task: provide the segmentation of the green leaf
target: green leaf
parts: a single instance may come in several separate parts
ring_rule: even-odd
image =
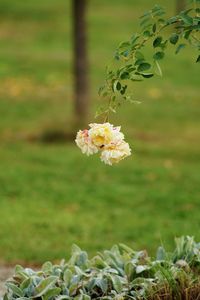
[[[138,77],[138,78],[134,76],[132,78],[131,76],[131,81],[135,82],[139,82],[144,81],[142,79]]]
[[[71,270],[67,269],[64,271],[63,278],[64,281],[67,285],[68,287],[70,284],[70,282],[72,278],[72,274]]]
[[[127,87],[127,85],[124,85],[121,90],[120,92],[123,96],[125,94]]]
[[[192,32],[192,30],[189,30],[184,33],[184,37],[187,41],[189,37]]]
[[[177,16],[173,17],[172,17],[166,21],[166,24],[170,25],[171,24],[176,23],[178,18]]]
[[[119,81],[117,80],[115,80],[113,84],[113,91],[115,92],[120,90],[121,89],[121,85]]]
[[[92,298],[90,296],[86,294],[82,294],[82,300],[90,300]]]
[[[48,300],[54,297],[59,295],[61,291],[61,288],[57,287],[52,289],[51,290],[50,288],[44,296],[43,295],[43,300]]]
[[[31,282],[31,277],[30,277],[26,279],[21,283],[20,288],[22,290],[23,290],[29,286]]]
[[[166,46],[167,46],[168,40],[163,41],[160,45],[160,48],[163,50],[165,50]]]
[[[142,77],[146,78],[150,78],[154,76],[154,74],[152,73],[139,73],[143,76]]]
[[[199,31],[200,29],[200,23],[192,26],[190,26],[191,30],[195,30]]]
[[[160,19],[159,17],[158,22],[160,25],[164,25],[166,23],[165,19],[161,18]]]
[[[195,10],[197,14],[200,14],[200,8],[196,8]]]
[[[134,34],[131,38],[131,46],[134,46],[138,39],[139,39],[140,35],[136,34]]]
[[[170,40],[169,38],[170,43],[175,45],[178,41],[179,37],[178,34],[174,33],[173,33],[170,38]]]
[[[24,270],[24,268],[20,265],[16,265],[15,268],[14,272],[17,274],[19,272],[23,272]]]
[[[136,66],[142,64],[144,61],[143,57],[142,59],[137,59],[135,62],[135,64]]]
[[[185,48],[186,44],[179,44],[175,52],[175,54],[178,54],[179,53],[181,49]]]
[[[160,36],[158,36],[153,42],[153,47],[155,48],[160,46],[162,41],[162,37]]]
[[[139,17],[142,19],[148,16],[149,18],[151,15],[151,11],[149,11],[145,12],[142,16]]]
[[[98,255],[96,255],[92,260],[92,266],[93,266],[99,269],[102,269],[108,266],[106,262]]]
[[[140,26],[143,28],[147,27],[144,25],[148,25],[147,26],[151,24],[149,24],[151,20],[150,19],[149,17],[142,19],[141,23],[140,21]]]
[[[153,34],[154,32],[155,34],[157,27],[156,23],[155,22],[152,27]]]
[[[116,89],[119,91],[121,89],[121,85],[119,81],[118,81],[116,85]]]
[[[136,59],[144,59],[144,56],[142,52],[138,51],[136,51],[135,56]]]
[[[79,284],[81,276],[79,275],[74,275],[72,278],[71,283],[69,289],[69,294],[72,295],[73,293],[77,288]]]
[[[131,73],[135,70],[136,70],[135,66],[131,65],[131,66],[127,68],[128,72]]]
[[[130,42],[126,41],[128,42],[124,42],[120,43],[119,48],[126,48],[130,46]]]
[[[120,250],[124,250],[122,251],[129,254],[133,254],[134,253],[133,249],[126,245],[122,243],[119,244]]]
[[[156,52],[153,56],[154,60],[159,60],[163,59],[165,54],[163,53],[165,52],[160,51]]]
[[[196,60],[196,64],[198,62],[200,62],[200,55],[199,55]]]
[[[15,273],[18,278],[20,278],[21,282],[28,278],[29,275],[24,271],[19,271]]]
[[[111,278],[113,285],[114,288],[119,294],[122,290],[122,286],[123,288],[122,283],[119,276],[115,275],[112,275]]]
[[[157,251],[156,258],[156,260],[160,260],[159,261],[167,259],[166,258],[166,253],[164,248],[163,247],[159,247]]]
[[[181,14],[180,17],[185,24],[188,25],[192,25],[193,23],[193,18],[191,17],[186,14]]]
[[[181,14],[186,14],[187,16],[189,12],[193,11],[193,8],[189,8],[189,9],[183,11]],[[195,1],[197,0],[193,0],[191,1]]]
[[[129,72],[124,72],[120,75],[120,79],[124,80],[125,79],[129,79],[130,75],[129,76]]]
[[[30,300],[32,298],[24,297],[21,297],[17,298],[17,300]]]
[[[138,265],[136,268],[136,274],[139,274],[149,269],[150,268],[146,265]]]
[[[104,294],[107,292],[108,286],[108,282],[106,278],[101,278],[96,280],[96,285],[101,289]]]
[[[143,33],[143,36],[147,38],[151,36],[151,34],[149,30],[145,30]]]
[[[160,11],[164,11],[164,8],[161,6],[157,4],[152,8],[152,12],[154,13]]]
[[[42,280],[36,288],[36,293],[33,297],[33,298],[37,298],[42,296],[47,293],[48,290],[51,289],[58,279],[56,276],[50,276]]]
[[[76,261],[76,265],[83,268],[87,267],[88,257],[87,252],[83,251],[81,251],[77,257]]]
[[[154,16],[155,17],[161,16],[165,14],[165,11],[159,11],[155,13]]]
[[[42,267],[42,271],[45,272],[51,272],[52,270],[52,263],[48,261],[44,263]]]
[[[151,64],[147,63],[141,63],[138,67],[138,72],[142,72],[150,69],[151,68]]]
[[[156,60],[155,62],[158,72],[159,75],[162,76],[162,70],[158,61]]]
[[[23,297],[23,291],[18,287],[14,284],[10,282],[6,282],[6,284],[5,284],[8,289],[12,291],[15,296]]]
[[[128,262],[125,266],[125,272],[127,276],[129,281],[132,281],[134,277],[136,272],[135,271],[135,267],[132,262]]]
[[[65,295],[61,295],[57,297],[56,296],[56,300],[65,300],[63,299],[68,300],[71,298],[69,296]]]

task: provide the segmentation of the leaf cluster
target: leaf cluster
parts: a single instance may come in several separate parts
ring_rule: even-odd
[[[46,262],[39,271],[35,271],[29,268],[24,268],[18,265],[15,269],[15,273],[12,278],[6,282],[7,291],[3,299],[8,300],[14,299],[23,300],[33,299],[50,300],[75,299],[79,300],[102,299],[108,300],[115,299],[131,299],[135,300],[152,299],[182,299],[181,294],[192,291],[194,287],[199,288],[200,252],[200,243],[196,243],[191,237],[181,237],[176,240],[176,247],[173,253],[167,253],[163,247],[159,247],[154,261],[149,257],[146,251],[135,251],[123,244],[115,245],[111,249],[98,254],[89,260],[87,253],[75,245],[72,248],[72,255],[68,262],[63,261],[59,264],[54,265],[50,262]],[[170,298],[162,298],[163,294],[168,295]],[[192,297],[187,299],[193,299]]]
[[[117,108],[123,103],[127,101],[138,103],[130,93],[129,94],[128,88],[131,82],[136,82],[151,78],[156,74],[161,76],[162,74],[160,63],[166,55],[166,51],[169,45],[175,47],[175,53],[177,54],[184,48],[189,45],[200,51],[200,7],[198,7],[200,4],[200,0],[194,0],[189,9],[183,11],[179,14],[170,18],[166,17],[165,11],[161,6],[157,5],[152,9],[143,14],[140,18],[140,29],[139,33],[135,33],[129,40],[121,43],[115,52],[114,59],[115,63],[113,67],[107,69],[105,84],[99,89],[99,94],[104,100],[103,105],[97,113],[97,115],[104,114],[107,120],[110,112],[116,112]],[[152,51],[151,57],[146,57],[146,48],[147,44],[151,47]],[[200,56],[198,55],[196,62],[200,62]]]

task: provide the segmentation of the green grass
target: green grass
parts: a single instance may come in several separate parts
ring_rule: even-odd
[[[0,91],[0,155],[1,159],[0,176],[0,259],[5,262],[29,261],[39,263],[49,259],[55,260],[69,255],[71,244],[75,242],[92,254],[117,242],[127,243],[137,249],[146,248],[153,252],[161,240],[170,247],[176,235],[193,235],[199,240],[200,212],[199,214],[200,148],[199,135],[200,115],[198,66],[193,63],[194,59],[193,50],[187,48],[177,57],[171,51],[163,64],[164,77],[150,80],[134,85],[134,92],[137,99],[142,100],[142,105],[126,105],[112,121],[123,126],[123,130],[133,149],[134,155],[117,166],[109,167],[102,164],[97,157],[87,158],[72,144],[45,145],[38,143],[21,142],[21,137],[41,133],[52,128],[65,129],[71,128],[72,110],[72,91],[70,21],[70,1],[60,0],[26,1],[2,0],[0,4],[0,78],[1,82]],[[156,1],[122,1],[92,0],[89,5],[88,16],[92,107],[93,111],[98,101],[97,90],[104,78],[105,65],[109,62],[115,48],[121,40],[127,39],[137,28],[137,18],[142,12],[154,5]],[[172,2],[168,4],[169,13],[173,12]],[[164,0],[156,2],[167,5]]]

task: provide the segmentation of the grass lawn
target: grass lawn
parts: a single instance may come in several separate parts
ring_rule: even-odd
[[[1,116],[0,123],[0,261],[12,263],[21,262],[41,263],[46,260],[56,260],[69,255],[71,244],[76,243],[93,254],[97,251],[119,242],[126,243],[137,249],[148,248],[152,254],[161,241],[171,248],[174,236],[193,235],[200,240],[199,228],[200,224],[199,199],[200,193],[200,143],[199,139],[200,113],[199,90],[199,66],[194,64],[194,51],[186,48],[178,57],[171,51],[163,64],[164,77],[149,80],[144,83],[136,83],[133,89],[136,99],[143,101],[140,105],[127,105],[110,121],[123,125],[122,129],[133,149],[133,156],[114,167],[104,166],[97,157],[88,158],[82,155],[73,143],[55,144],[30,143],[22,140],[23,136],[38,134],[56,129],[71,128],[72,112],[72,93],[70,21],[70,1],[60,0],[9,0],[0,0],[0,112]],[[166,4],[164,0],[142,0],[138,1],[122,0],[91,0],[89,6],[88,14],[92,109],[94,110],[98,101],[97,90],[104,77],[105,67],[119,42],[129,37],[137,28],[137,17],[155,3]],[[168,12],[173,13],[173,0],[167,3]]]

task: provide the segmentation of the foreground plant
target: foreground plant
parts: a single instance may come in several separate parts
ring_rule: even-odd
[[[198,51],[200,51],[200,0],[192,0],[189,7],[176,16],[170,17],[166,17],[165,11],[161,6],[157,5],[152,9],[143,14],[140,19],[140,30],[132,36],[128,41],[122,42],[116,50],[112,67],[108,66],[104,85],[100,87],[99,94],[103,100],[103,104],[97,112],[96,116],[102,116],[103,122],[109,122],[110,113],[115,113],[122,104],[128,101],[134,103],[138,102],[130,92],[128,88],[130,83],[152,78],[155,74],[162,75],[160,61],[165,57],[165,53],[169,45],[174,46],[176,55],[188,44]],[[101,160],[110,165],[121,160],[130,154],[129,148],[127,144],[123,144],[116,148],[108,147],[107,151],[102,153]],[[98,149],[87,143],[83,137],[83,142],[78,144],[83,153],[92,154],[98,151]],[[144,50],[148,44],[153,50],[151,54],[147,56]],[[78,132],[77,140],[87,134],[86,130]],[[200,62],[200,55],[198,55],[195,62]],[[101,124],[105,127],[107,123]]]
[[[163,247],[159,247],[154,261],[148,255],[146,251],[135,251],[125,245],[121,244],[113,246],[111,250],[107,250],[90,259],[85,251],[74,245],[72,248],[72,255],[68,262],[62,261],[59,265],[54,265],[50,262],[46,262],[39,271],[35,271],[29,268],[24,268],[20,266],[16,266],[14,276],[6,282],[7,291],[3,299],[8,300],[16,299],[21,300],[35,299],[50,300],[75,299],[79,300],[102,299],[108,300],[115,299],[131,299],[135,300],[152,299],[196,299],[200,292],[200,279],[198,275],[200,271],[200,243],[196,243],[192,237],[181,237],[176,240],[176,247],[173,253],[166,253]]]

